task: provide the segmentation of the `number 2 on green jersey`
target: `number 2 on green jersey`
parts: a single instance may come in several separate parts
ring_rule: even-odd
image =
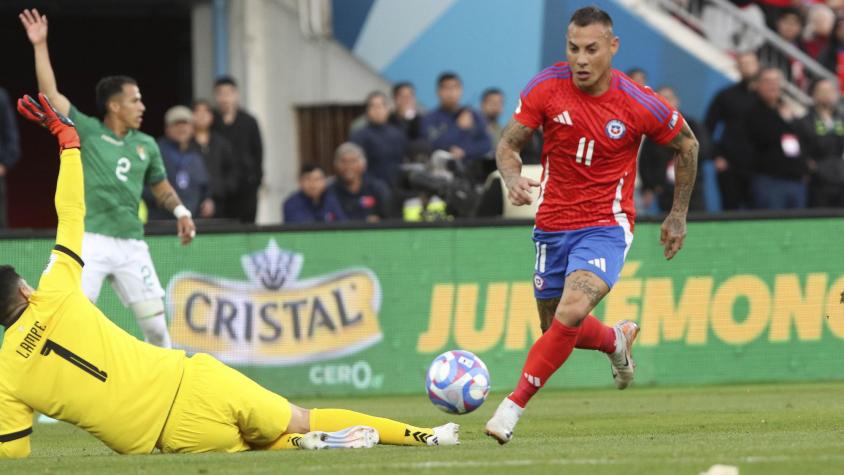
[[[117,162],[117,166],[115,172],[116,176],[120,181],[125,182],[128,180],[127,174],[131,168],[131,163],[129,159],[125,157],[121,157]]]

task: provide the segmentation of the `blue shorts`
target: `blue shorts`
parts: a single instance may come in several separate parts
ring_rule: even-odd
[[[534,291],[536,299],[548,299],[557,298],[562,295],[565,278],[575,270],[586,270],[598,275],[611,289],[619,278],[628,251],[632,242],[632,234],[627,234],[622,226],[584,228],[572,231],[548,232],[534,229],[533,238],[536,250],[534,282]]]

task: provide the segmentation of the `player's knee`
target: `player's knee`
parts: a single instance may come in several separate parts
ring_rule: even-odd
[[[291,409],[291,418],[285,433],[297,433],[302,434],[310,432],[310,411],[290,403]]]
[[[555,314],[555,318],[568,327],[574,327],[579,326],[582,321],[587,317],[593,306],[587,297],[581,294],[576,294],[574,296],[564,299],[557,308]]]

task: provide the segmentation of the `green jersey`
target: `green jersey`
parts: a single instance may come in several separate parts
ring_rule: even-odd
[[[81,140],[86,208],[85,231],[123,239],[143,239],[143,225],[138,215],[140,200],[144,185],[153,185],[166,179],[166,172],[158,145],[151,136],[136,130],[129,130],[125,137],[119,138],[99,120],[81,113],[75,106],[71,106],[70,117],[74,122]]]

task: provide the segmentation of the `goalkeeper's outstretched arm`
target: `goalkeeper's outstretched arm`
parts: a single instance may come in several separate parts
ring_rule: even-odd
[[[85,206],[84,181],[80,149],[80,141],[73,122],[55,110],[44,93],[40,93],[37,101],[28,96],[18,100],[18,111],[26,118],[47,128],[58,139],[61,159],[55,199],[55,205],[58,217],[56,245],[53,251],[55,262],[61,262],[61,265],[50,265],[43,275],[39,287],[51,286],[64,289],[68,286],[79,287],[83,263],[81,259],[84,228]],[[55,271],[59,267],[65,271]]]

